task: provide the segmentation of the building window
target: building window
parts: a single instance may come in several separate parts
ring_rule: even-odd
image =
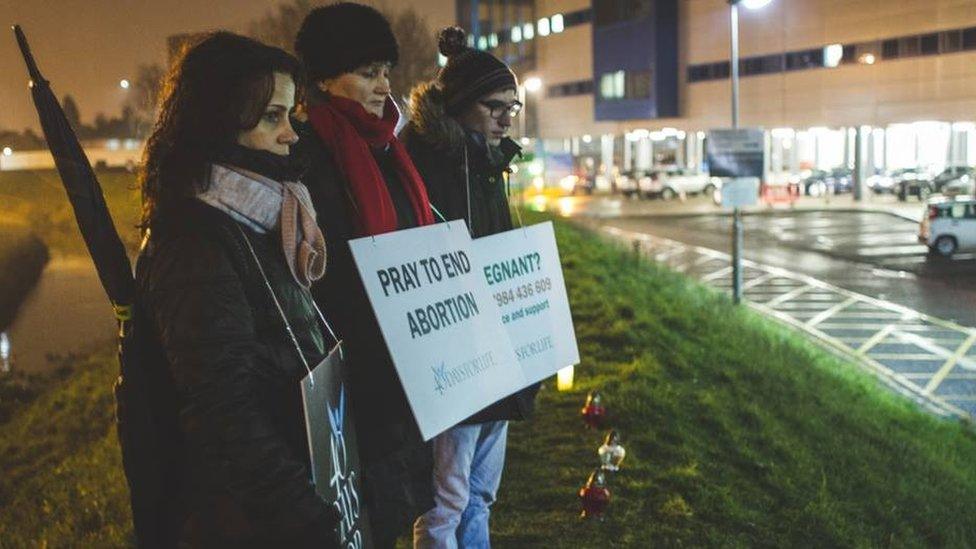
[[[919,36],[912,36],[899,39],[898,44],[899,49],[898,56],[901,58],[918,56],[920,53]]]
[[[565,26],[568,27],[585,24],[591,22],[592,17],[592,13],[590,9],[577,10],[579,11],[569,13],[565,15]]]
[[[873,65],[878,61],[880,53],[880,44],[877,42],[855,44],[854,51],[856,62],[860,64]]]
[[[897,59],[899,56],[899,41],[896,39],[890,39],[882,41],[882,58],[887,60],[888,59]]]
[[[537,21],[537,27],[539,36],[544,37],[550,35],[550,22],[548,18],[542,18]]]
[[[824,67],[823,49],[815,49],[796,52],[791,52],[786,54],[786,70],[788,71]]]
[[[967,50],[971,50],[976,49],[976,27],[970,27],[972,28],[962,29],[962,49]]]
[[[650,17],[652,10],[652,0],[593,0],[593,17],[595,26],[604,26],[613,24],[624,21],[631,21],[643,19]]]
[[[962,32],[958,30],[954,30],[941,33],[941,44],[940,48],[941,52],[946,53],[956,52],[962,50]]]
[[[619,70],[612,72],[602,74],[600,81],[600,97],[603,99],[621,99],[625,97],[626,80],[624,71]]]
[[[823,58],[824,58],[823,64],[825,67],[832,68],[839,66],[842,62],[844,51],[843,45],[839,44],[831,44],[824,48]]]
[[[844,64],[874,65],[877,61],[976,50],[976,27],[961,29],[955,29],[920,35],[898,37],[881,40],[848,44],[831,44],[821,48],[744,58],[739,62],[742,76],[749,76],[836,66]],[[691,83],[728,78],[730,66],[728,61],[688,65],[687,82]]]
[[[553,34],[562,32],[564,29],[564,19],[562,14],[556,14],[551,17],[550,22],[550,29]]]
[[[638,71],[626,72],[622,70],[601,74],[600,83],[600,99],[605,100],[638,99],[646,99],[652,96],[652,76],[650,71]]]
[[[711,68],[711,72],[714,79],[720,79],[729,78],[731,73],[730,62],[727,61],[723,62],[717,62],[712,64]]]
[[[651,86],[652,80],[650,71],[643,71],[639,72],[631,72],[626,74],[625,98],[630,99],[646,99],[651,97]]]
[[[592,80],[584,80],[582,81],[572,82],[554,85],[549,87],[547,91],[547,97],[554,98],[591,94],[593,90],[593,84]]]
[[[843,53],[841,61],[842,64],[852,64],[857,62],[856,45],[851,44],[843,46]]]
[[[710,65],[693,65],[688,67],[688,82],[691,83],[712,80],[711,76]]]

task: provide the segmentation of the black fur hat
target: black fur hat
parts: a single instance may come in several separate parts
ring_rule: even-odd
[[[437,80],[443,94],[447,112],[452,115],[460,113],[469,105],[484,95],[500,90],[517,88],[517,77],[506,64],[490,53],[467,47],[465,31],[458,27],[447,27],[440,32],[438,41],[440,53],[448,58],[446,65],[439,72]]]
[[[398,44],[387,19],[378,11],[372,7],[351,2],[339,2],[314,9],[307,15],[296,37],[295,50],[304,64],[311,83],[330,78],[352,71],[358,67],[375,62],[389,62],[396,66],[399,59]]]

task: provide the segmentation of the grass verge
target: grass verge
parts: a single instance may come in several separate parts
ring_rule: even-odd
[[[572,226],[556,224],[582,358],[574,391],[559,393],[547,385],[540,394],[535,419],[512,425],[506,471],[491,522],[495,547],[806,546],[965,546],[974,544],[976,528],[976,437],[962,425],[933,418],[880,387],[878,383],[789,331],[676,274],[634,261],[628,254]],[[0,427],[0,546],[51,544],[120,546],[129,540],[125,486],[111,422],[110,386],[116,372],[110,352],[93,356]],[[623,470],[612,478],[613,503],[604,522],[580,521],[575,493],[594,465],[603,433],[584,429],[577,414],[587,391],[594,387],[603,391],[613,426],[621,430],[628,453]]]
[[[84,253],[84,244],[79,233],[74,216],[59,176],[54,170],[0,172],[0,220],[6,219],[25,224],[54,252],[71,254]],[[138,246],[140,235],[135,226],[139,222],[140,210],[140,194],[133,174],[120,170],[98,170],[97,175],[107,204],[123,241],[130,250]]]

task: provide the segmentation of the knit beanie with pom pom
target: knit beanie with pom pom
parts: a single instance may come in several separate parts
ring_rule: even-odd
[[[446,106],[446,110],[449,115],[458,115],[480,97],[501,90],[517,88],[517,77],[507,65],[490,53],[468,47],[466,41],[466,32],[458,27],[449,27],[442,30],[439,34],[438,42],[440,53],[447,58],[447,63],[438,73],[437,82],[442,91]]]

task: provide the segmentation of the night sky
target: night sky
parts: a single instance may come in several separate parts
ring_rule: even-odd
[[[126,92],[118,86],[121,79],[134,77],[136,67],[141,63],[166,60],[166,36],[186,32],[194,32],[219,28],[242,31],[253,21],[278,5],[275,0],[0,0],[0,129],[19,129],[36,126],[36,114],[30,102],[26,71],[9,26],[16,23],[22,25],[41,69],[59,97],[69,94],[77,100],[83,122],[91,122],[99,111],[114,116],[120,112]],[[454,0],[389,0],[412,4],[425,14],[434,29],[454,22]]]

